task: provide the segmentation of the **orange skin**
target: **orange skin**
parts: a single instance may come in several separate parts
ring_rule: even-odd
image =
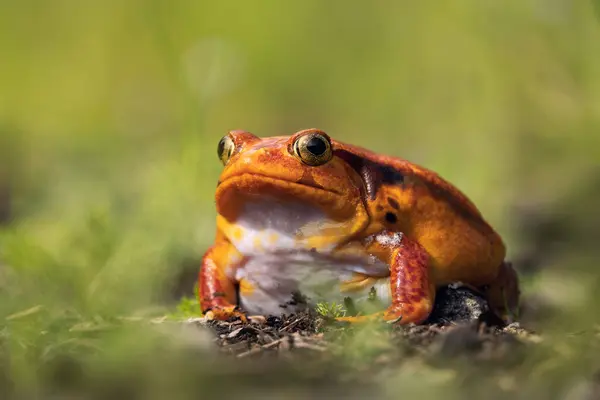
[[[373,318],[401,324],[420,323],[426,320],[432,310],[437,288],[458,281],[477,289],[486,296],[493,310],[505,318],[517,308],[519,296],[517,275],[509,263],[504,262],[505,246],[501,238],[485,220],[472,202],[456,188],[433,172],[402,159],[379,154],[331,139],[323,131],[308,129],[289,136],[260,138],[243,131],[230,131],[227,138],[235,145],[220,177],[215,196],[217,212],[217,230],[215,242],[203,258],[199,278],[199,294],[202,311],[210,318],[223,319],[234,317],[245,318],[244,311],[237,308],[238,292],[251,292],[254,288],[246,281],[235,281],[231,272],[244,263],[246,259],[231,242],[240,232],[236,222],[245,201],[271,195],[281,200],[299,200],[323,211],[336,224],[329,224],[297,243],[305,251],[329,252],[335,257],[347,254],[362,254],[375,257],[389,266],[389,279],[391,303],[384,311],[371,315],[339,318],[353,323]],[[295,142],[303,136],[317,133],[328,139],[331,147],[331,158],[323,164],[315,166],[304,163],[294,151]],[[356,274],[354,278],[343,285],[347,291],[367,285],[379,278]]]

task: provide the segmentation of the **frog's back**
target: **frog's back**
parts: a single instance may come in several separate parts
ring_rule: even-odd
[[[485,220],[475,205],[460,190],[433,171],[396,157],[378,154],[363,148],[338,142],[335,142],[336,153],[347,160],[355,170],[377,177],[367,179],[370,193],[367,197],[371,214],[376,219],[387,219],[392,222],[390,228],[398,230],[418,241],[431,254],[433,279],[440,285],[455,281],[460,281],[478,286],[487,284],[494,280],[505,256],[505,247],[501,238]]]

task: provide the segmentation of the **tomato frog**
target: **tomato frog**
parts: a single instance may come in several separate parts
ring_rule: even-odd
[[[204,254],[199,275],[199,299],[202,311],[208,319],[226,319],[251,315],[282,315],[313,307],[321,301],[341,303],[349,299],[360,305],[376,298],[380,307],[363,314],[339,317],[343,321],[358,322],[372,319],[400,324],[423,323],[432,311],[437,288],[456,282],[462,282],[483,294],[498,315],[506,319],[518,307],[519,292],[518,277],[511,264],[505,261],[505,246],[499,234],[486,222],[478,209],[463,193],[432,171],[407,161],[334,140],[321,130],[306,129],[289,136],[260,138],[246,131],[231,131],[218,143],[218,155],[224,167],[217,184],[215,196],[217,216],[215,242]]]

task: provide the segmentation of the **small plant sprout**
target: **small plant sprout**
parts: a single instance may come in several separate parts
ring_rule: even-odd
[[[316,312],[320,315],[325,318],[335,318],[344,317],[346,313],[345,309],[344,309],[343,305],[333,302],[331,303],[321,302],[316,304]]]

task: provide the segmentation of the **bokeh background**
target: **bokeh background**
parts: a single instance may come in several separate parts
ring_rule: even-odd
[[[307,0],[300,2],[267,0],[251,2],[163,1],[29,1],[0,3],[0,311],[4,386],[26,393],[71,383],[71,378],[107,374],[156,395],[155,386],[182,379],[181,390],[213,390],[225,377],[201,379],[203,368],[179,356],[156,355],[157,342],[167,350],[176,345],[144,327],[123,323],[124,319],[151,318],[172,312],[182,295],[191,295],[199,258],[214,236],[213,190],[221,167],[216,155],[217,141],[230,129],[245,129],[261,136],[288,134],[310,127],[321,128],[336,138],[413,161],[435,170],[462,189],[506,239],[510,257],[522,275],[526,299],[522,319],[557,341],[563,350],[528,383],[527,394],[569,393],[571,385],[592,376],[600,364],[597,349],[587,346],[600,322],[598,261],[600,174],[600,28],[597,5],[593,1],[529,0],[438,2],[381,1],[357,2]],[[396,378],[409,391],[435,395],[442,384],[419,388],[409,372]],[[467,390],[465,382],[444,382],[443,392],[450,397],[449,387]],[[535,355],[523,373],[537,368]],[[578,341],[565,338],[579,331]],[[78,360],[77,368],[65,360]]]

